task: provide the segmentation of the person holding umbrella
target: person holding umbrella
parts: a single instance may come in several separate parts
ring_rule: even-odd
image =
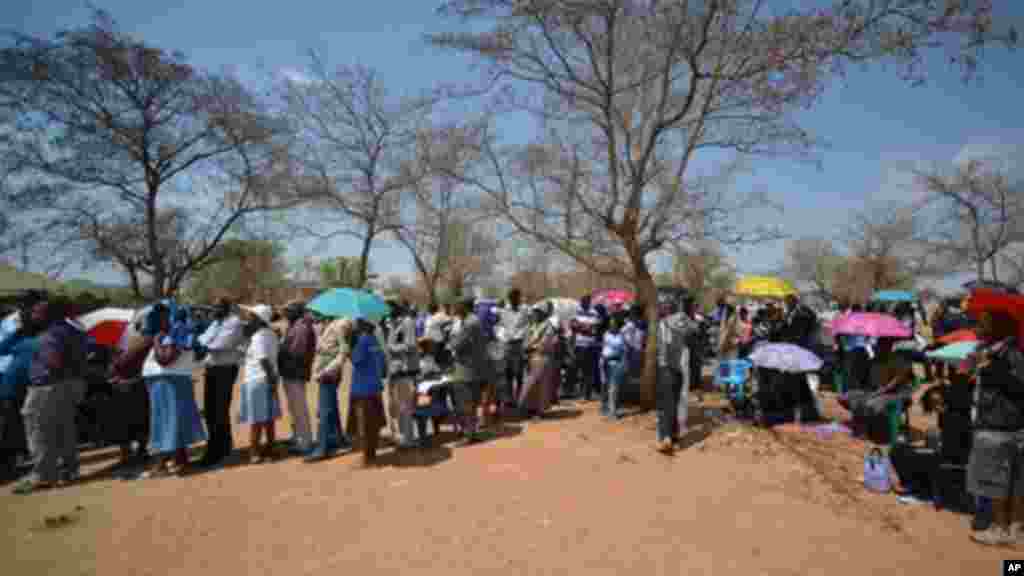
[[[993,310],[982,312],[978,318],[977,334],[985,346],[976,356],[976,368],[978,376],[976,410],[972,448],[967,465],[967,489],[973,496],[990,500],[993,522],[987,529],[973,532],[970,537],[979,544],[996,546],[1018,543],[1024,539],[1024,460],[1021,456],[1021,438],[1024,431],[1024,353],[1020,350],[1017,339],[1019,329],[1018,322],[1007,313]]]

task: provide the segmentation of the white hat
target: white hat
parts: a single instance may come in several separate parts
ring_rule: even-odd
[[[270,306],[264,304],[261,304],[250,307],[246,306],[242,307],[248,312],[254,315],[264,322],[265,324],[270,325],[273,316],[273,312]]]

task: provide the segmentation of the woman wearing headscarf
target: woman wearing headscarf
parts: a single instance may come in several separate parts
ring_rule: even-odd
[[[239,423],[250,425],[250,462],[257,463],[263,459],[273,457],[271,452],[275,437],[275,421],[281,417],[280,407],[277,395],[279,380],[278,364],[279,338],[271,326],[273,314],[269,305],[258,305],[245,310],[249,316],[246,328],[249,340],[244,362],[244,376],[240,390],[240,400]],[[266,442],[261,446],[261,438],[265,432]]]
[[[553,388],[558,386],[558,366],[556,360],[556,350],[558,342],[557,326],[552,320],[552,306],[550,302],[543,306],[534,308],[533,313],[535,323],[531,329],[525,345],[528,361],[528,376],[519,398],[520,409],[528,415],[539,418],[550,406]]]
[[[348,450],[352,447],[342,426],[347,425],[350,402],[351,382],[351,354],[354,325],[350,319],[339,319],[330,322],[322,330],[317,341],[317,347],[312,369],[312,380],[318,387],[318,418],[317,445],[306,461],[313,462],[323,460],[331,456],[338,447]]]
[[[972,495],[991,501],[992,523],[987,529],[971,533],[972,539],[981,544],[994,546],[1015,544],[1024,540],[1024,460],[1021,456],[1024,439],[1024,353],[1020,349],[1016,336],[1018,329],[1017,322],[1006,313],[981,313],[975,332],[985,345],[977,356],[977,381],[973,441],[967,469],[967,489]]]
[[[192,355],[185,348],[185,343],[172,337],[175,331],[171,321],[172,313],[169,303],[155,304],[147,317],[146,334],[155,332],[154,342],[143,367],[142,375],[149,391],[150,407],[150,451],[157,459],[153,467],[143,477],[150,477],[168,472],[182,474],[189,463],[187,449],[190,445],[206,440],[206,434],[203,428],[195,400],[192,375],[194,365]]]

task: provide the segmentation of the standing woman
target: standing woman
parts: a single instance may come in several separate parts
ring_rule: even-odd
[[[275,437],[275,422],[281,415],[277,394],[277,387],[279,380],[277,362],[279,347],[279,340],[271,325],[273,313],[269,305],[259,305],[246,309],[250,316],[245,330],[251,337],[245,356],[244,377],[241,388],[239,423],[250,425],[250,462],[258,463],[263,459],[273,457],[271,452]],[[266,432],[266,443],[260,446],[260,438]]]
[[[192,355],[185,350],[184,343],[172,338],[171,310],[168,304],[162,302],[154,305],[147,317],[146,332],[155,331],[154,342],[143,367],[142,375],[149,391],[150,407],[150,452],[157,457],[155,465],[142,476],[147,478],[167,473],[183,473],[189,463],[187,449],[190,445],[206,440],[206,434],[203,428],[194,396],[192,374],[194,365]]]
[[[552,306],[550,302],[544,306],[533,309],[535,323],[531,330],[526,342],[526,350],[528,362],[528,375],[519,397],[520,409],[527,415],[539,418],[549,408],[552,397],[552,388],[557,388],[559,368],[556,359],[558,340],[558,332],[556,326],[551,320]]]
[[[976,329],[978,337],[985,343],[977,368],[976,410],[973,441],[967,468],[967,489],[974,496],[991,500],[992,524],[987,530],[973,532],[970,537],[979,544],[996,546],[1014,544],[1024,538],[1024,461],[1021,457],[1021,445],[1024,438],[1024,357],[1016,338],[1018,327],[1014,319],[1003,313],[982,313]]]

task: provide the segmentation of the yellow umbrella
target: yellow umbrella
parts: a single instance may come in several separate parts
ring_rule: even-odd
[[[789,295],[793,295],[797,294],[797,290],[787,281],[775,277],[761,276],[746,276],[737,281],[734,291],[737,295],[742,295],[754,297],[783,298]]]

